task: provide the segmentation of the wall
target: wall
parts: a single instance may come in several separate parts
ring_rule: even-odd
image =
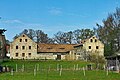
[[[51,59],[56,60],[57,58],[57,53],[38,53],[36,57],[38,59]],[[64,53],[60,53],[61,55],[61,60],[64,60],[65,58],[65,54],[67,53],[62,54]]]

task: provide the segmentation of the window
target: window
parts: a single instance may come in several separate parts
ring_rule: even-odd
[[[22,46],[22,49],[25,49],[25,46]]]
[[[91,46],[89,46],[89,49],[91,49]]]
[[[53,49],[51,48],[46,48],[49,49]]]
[[[29,46],[29,49],[31,49],[31,46]]]
[[[99,49],[99,46],[96,46],[96,49]]]
[[[20,39],[20,42],[22,42],[22,39]]]
[[[25,57],[25,53],[22,53],[22,57]]]
[[[64,48],[58,48],[61,49],[66,49]]]
[[[25,35],[22,36],[25,37]]]
[[[25,39],[25,42],[27,42],[27,39]]]
[[[16,46],[16,49],[18,49],[18,46]]]
[[[97,42],[96,38],[95,41],[96,42]]]
[[[18,57],[18,53],[16,53],[15,56]]]
[[[92,38],[91,40],[90,38],[90,42],[93,42]]]
[[[28,53],[29,58],[31,55],[31,53]]]

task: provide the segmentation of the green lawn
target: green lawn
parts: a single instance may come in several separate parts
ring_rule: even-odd
[[[77,61],[19,61],[15,60],[13,61],[7,61],[2,63],[2,65],[12,66],[14,69],[13,75],[11,75],[11,72],[5,73],[1,73],[0,76],[0,80],[120,80],[120,74],[112,72],[109,72],[107,76],[106,74],[107,72],[103,70],[99,70],[85,71],[85,75],[84,76],[84,71],[82,70],[74,70],[75,68],[80,69],[83,67],[85,67],[88,63],[89,65],[89,62]],[[58,64],[60,68],[61,66],[59,65],[62,65],[62,68],[61,73],[58,69],[57,71]],[[24,66],[24,70],[22,73],[22,69],[21,71],[23,64]],[[18,72],[16,72],[16,65],[17,63],[17,68]],[[95,66],[94,63],[93,65]]]

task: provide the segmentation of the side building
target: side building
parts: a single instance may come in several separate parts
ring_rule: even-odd
[[[79,45],[73,47],[76,49],[72,50],[74,51],[72,52],[76,54],[76,59],[84,59],[88,56],[94,55],[99,56],[104,56],[104,45],[99,39],[94,36],[90,37],[92,38],[86,39],[81,41]]]
[[[27,35],[23,34],[22,35],[13,41],[10,45],[10,58],[13,59],[35,59],[37,54],[37,44],[28,37]]]
[[[74,47],[74,44],[44,44],[40,43],[39,45],[38,43],[38,52],[37,50],[38,53],[37,58],[42,59],[48,59],[61,60],[71,60],[71,58],[67,55],[70,55],[72,49],[73,51]]]

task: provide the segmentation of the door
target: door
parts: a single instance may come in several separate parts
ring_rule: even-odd
[[[61,60],[61,55],[57,55],[57,60]]]

